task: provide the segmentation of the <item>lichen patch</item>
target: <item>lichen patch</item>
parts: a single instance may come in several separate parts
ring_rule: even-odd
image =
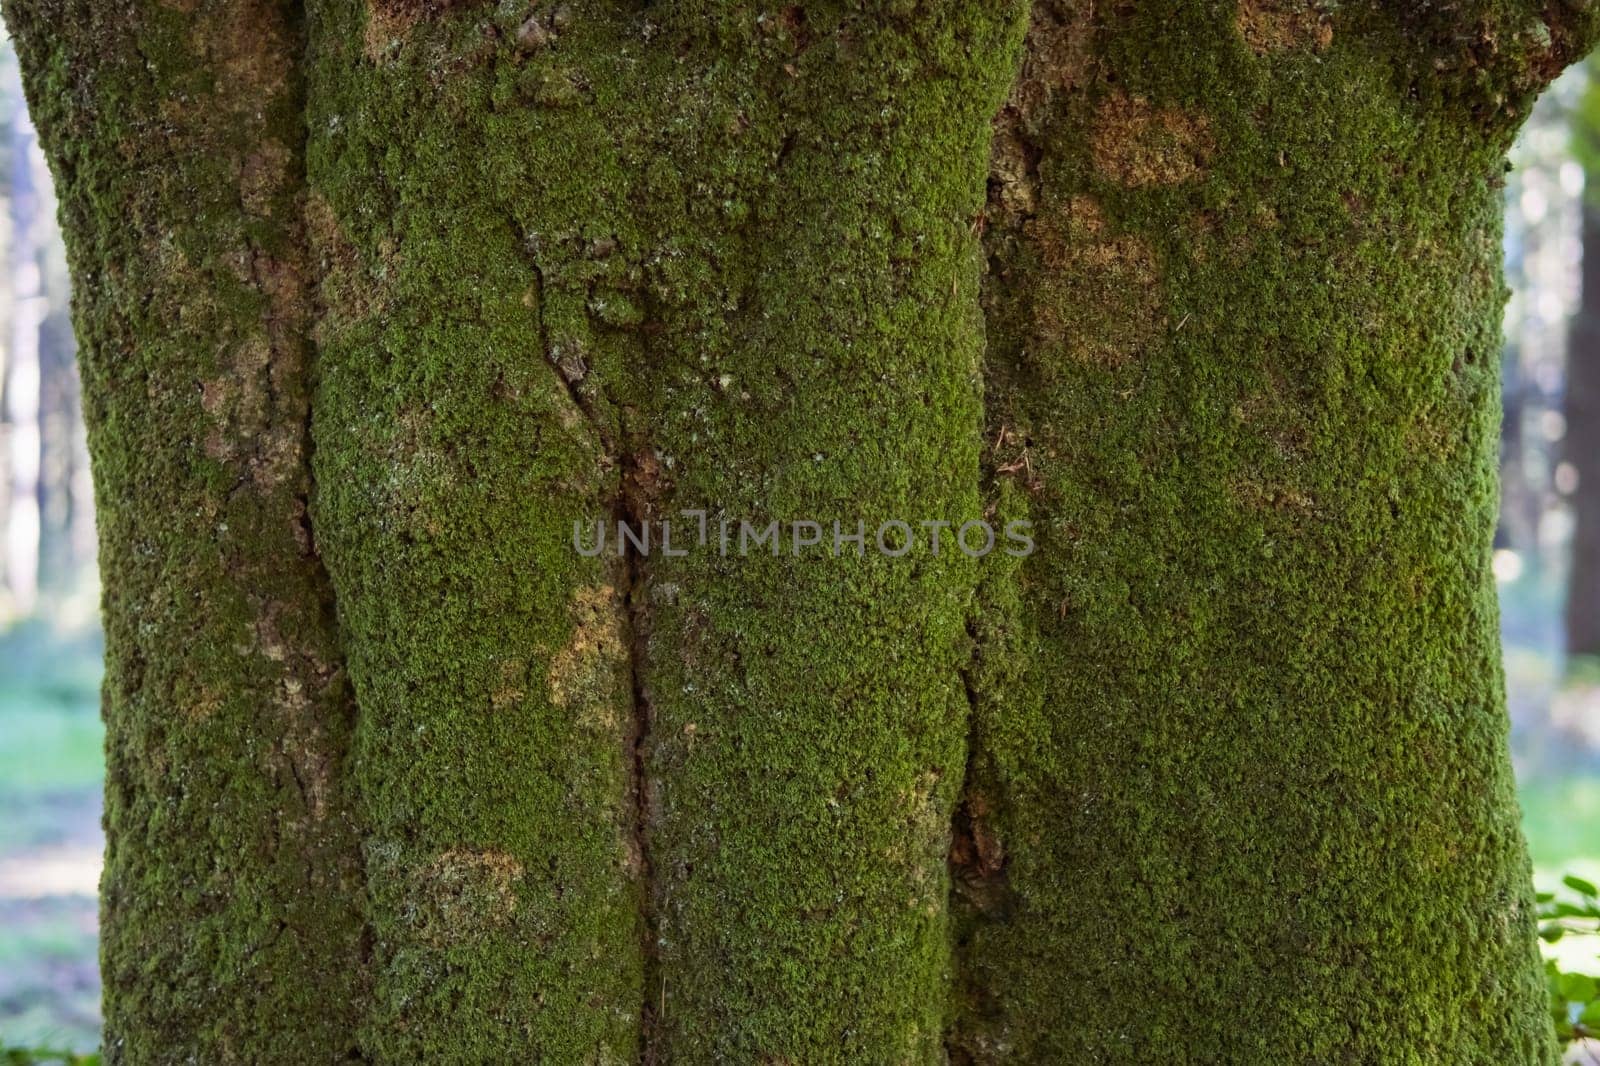
[[[1234,25],[1247,47],[1258,56],[1298,49],[1307,49],[1320,52],[1329,47],[1333,39],[1333,28],[1327,15],[1317,4],[1294,0],[1240,0]]]
[[[407,917],[421,939],[435,948],[463,942],[508,923],[517,910],[517,886],[525,873],[521,863],[505,851],[453,848],[443,852],[415,873]]]
[[[588,727],[616,731],[622,728],[619,699],[629,655],[623,619],[623,608],[616,590],[610,584],[578,589],[569,608],[575,627],[568,641],[552,658],[547,676],[548,691],[555,706],[577,712],[577,722]]]
[[[1157,107],[1141,97],[1115,93],[1100,101],[1089,138],[1093,163],[1100,174],[1121,185],[1134,188],[1176,184],[1202,175],[1216,146],[1207,117],[1174,107]]]

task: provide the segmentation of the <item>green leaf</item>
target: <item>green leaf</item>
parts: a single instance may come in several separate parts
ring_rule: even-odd
[[[1568,875],[1563,878],[1563,884],[1570,889],[1584,896],[1591,897],[1600,896],[1600,890],[1593,883],[1574,875]]]
[[[1584,974],[1572,973],[1565,973],[1561,975],[1559,988],[1560,994],[1570,1001],[1574,1002],[1587,1003],[1600,997],[1600,985],[1595,978]]]

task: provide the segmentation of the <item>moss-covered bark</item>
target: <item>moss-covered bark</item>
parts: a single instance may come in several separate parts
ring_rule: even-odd
[[[25,71],[29,100],[56,173],[76,288],[75,315],[96,484],[106,631],[107,835],[102,934],[108,1060],[117,1062],[336,1061],[351,1051],[365,996],[360,860],[344,769],[353,708],[334,629],[331,592],[308,527],[309,272],[300,218],[302,82],[294,58],[299,30],[289,5],[261,2],[176,5],[20,0],[6,8]]]
[[[1019,10],[943,2],[916,12],[822,4],[757,16],[737,5],[587,5],[466,19],[331,3],[314,8],[310,183],[327,210],[327,254],[352,272],[331,279],[316,423],[319,533],[337,586],[362,713],[356,766],[369,807],[378,1000],[370,1046],[398,1056],[463,1046],[504,1055],[526,1047],[572,1062],[585,1047],[628,1056],[642,1027],[653,1055],[672,1061],[931,1061],[940,1054],[946,959],[944,846],[966,730],[960,674],[973,567],[950,554],[922,565],[815,549],[801,558],[691,556],[578,559],[571,544],[574,521],[676,519],[680,546],[697,534],[679,509],[704,509],[708,521],[879,520],[916,511],[955,520],[976,515],[980,261],[971,222],[981,208],[989,125],[1012,64]],[[497,920],[417,902],[441,857],[495,854]]]
[[[1142,1061],[1180,1047],[1188,1061],[1537,1061],[1545,1047],[1502,726],[1488,550],[1498,271],[1494,181],[1516,110],[1588,32],[1553,16],[1541,31],[1497,6],[1438,15],[1264,4],[1070,5],[937,0],[789,5],[313,0],[302,12],[238,0],[127,3],[10,0],[35,109],[63,188],[103,513],[112,773],[106,915],[109,1047],[119,1061],[739,1062]],[[1040,554],[975,562],[918,524],[1030,517]],[[572,531],[654,522],[654,549],[584,555]],[[912,523],[920,545],[902,558],[879,553],[872,533],[893,519]],[[741,523],[784,526],[780,552],[738,551]],[[822,543],[794,548],[794,521],[817,522]]]
[[[955,1049],[972,1061],[1145,1062],[1177,1047],[1189,1062],[1544,1063],[1551,1053],[1539,988],[1528,873],[1507,755],[1490,547],[1494,517],[1500,267],[1498,191],[1507,141],[1557,42],[1588,29],[1535,25],[1523,11],[1496,9],[1441,15],[1249,1],[1120,7],[1036,5],[1025,70],[998,125],[990,220],[989,459],[998,507],[1034,519],[1041,551],[987,585],[961,894],[965,901]]]

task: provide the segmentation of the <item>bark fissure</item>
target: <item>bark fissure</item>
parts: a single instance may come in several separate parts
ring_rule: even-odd
[[[968,1066],[978,1061],[978,1052],[967,1045],[957,1021],[964,1013],[992,1014],[995,1009],[981,983],[969,969],[958,964],[975,921],[998,919],[1007,903],[1004,849],[988,820],[993,802],[980,778],[979,763],[983,747],[981,734],[983,683],[980,677],[985,640],[975,616],[966,627],[972,644],[971,657],[959,670],[969,712],[962,778],[950,816],[948,860],[950,887],[947,904],[955,929],[951,978],[954,1017],[947,1021],[943,1038],[945,1053],[951,1066]]]
[[[318,541],[314,515],[318,489],[315,458],[316,399],[321,355],[319,335],[330,311],[322,289],[327,279],[327,262],[323,257],[332,251],[317,247],[313,238],[312,187],[308,158],[311,133],[304,99],[311,42],[307,0],[297,0],[291,5],[290,14],[302,103],[292,152],[296,163],[295,234],[302,256],[306,311],[301,337],[305,350],[303,374],[305,399],[298,425],[298,449],[303,469],[303,485],[296,497],[303,556],[313,565],[336,661],[323,668],[330,681],[337,675],[345,692],[348,712],[347,739],[356,736],[361,727],[361,701],[351,681],[336,586],[323,558]],[[372,950],[376,935],[372,920],[372,900],[364,845],[353,848],[351,862],[359,919],[351,967],[359,973],[362,998],[370,997]],[[340,787],[353,791],[352,746],[348,740],[338,754]],[[374,1061],[363,1044],[362,1027],[350,1032],[347,1059],[358,1064]],[[360,1004],[363,1015],[370,1004]]]
[[[540,349],[573,406],[582,414],[599,441],[603,466],[614,473],[616,483],[606,513],[616,540],[620,578],[616,601],[627,642],[629,716],[624,738],[629,779],[627,790],[631,809],[629,846],[638,881],[643,994],[640,1009],[639,1062],[652,1066],[658,1059],[657,1032],[666,1012],[665,976],[660,967],[655,901],[658,890],[651,851],[652,789],[649,767],[653,714],[648,687],[649,653],[649,563],[636,544],[621,537],[623,527],[647,537],[655,521],[653,500],[658,488],[652,463],[640,459],[647,454],[628,442],[644,438],[620,421],[614,432],[599,411],[604,398],[583,385],[592,372],[577,349],[563,350],[552,341],[546,313],[549,292],[543,266],[525,238],[523,245],[535,284],[535,331]]]
[[[633,805],[632,842],[639,868],[644,1001],[641,1005],[641,1064],[652,1066],[658,1061],[658,1031],[665,1021],[667,992],[665,974],[660,965],[656,903],[658,888],[650,837],[654,818],[649,760],[654,716],[648,689],[649,642],[648,585],[645,559],[629,544],[624,561],[625,580],[621,598],[627,621],[631,704],[629,747],[631,780],[628,784]],[[619,520],[636,523],[649,518],[633,515],[619,495]],[[624,465],[624,478],[628,477],[628,466]]]

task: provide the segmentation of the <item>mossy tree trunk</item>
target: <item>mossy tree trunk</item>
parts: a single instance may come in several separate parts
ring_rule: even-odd
[[[543,5],[397,0],[9,0],[31,101],[62,189],[101,513],[108,635],[109,855],[104,889],[107,1050],[117,1062],[675,1062],[1196,1061],[1542,1062],[1549,1051],[1504,734],[1489,552],[1499,276],[1496,186],[1507,141],[1533,92],[1587,45],[1588,18],[1506,2],[1414,15],[1409,5],[984,3],[948,0],[793,5],[585,0]],[[877,552],[882,522],[1030,519],[1036,555]],[[685,554],[575,551],[572,528],[675,517],[703,511],[711,542]],[[713,548],[722,522],[865,525],[868,543],[725,557]]]
[[[1212,5],[1149,5],[1110,14],[1036,7],[1026,68],[1001,119],[989,238],[989,462],[996,505],[1041,527],[1041,551],[987,590],[968,812],[976,841],[959,959],[966,982],[954,1042],[975,1057],[1128,1062],[1178,1046],[1194,1061],[1538,1062],[1548,1053],[1502,700],[1496,604],[1489,566],[1495,510],[1503,153],[1538,81],[1556,70],[1575,29],[1484,4],[1448,16],[1403,4],[1317,8],[1248,0],[1228,19]]]

